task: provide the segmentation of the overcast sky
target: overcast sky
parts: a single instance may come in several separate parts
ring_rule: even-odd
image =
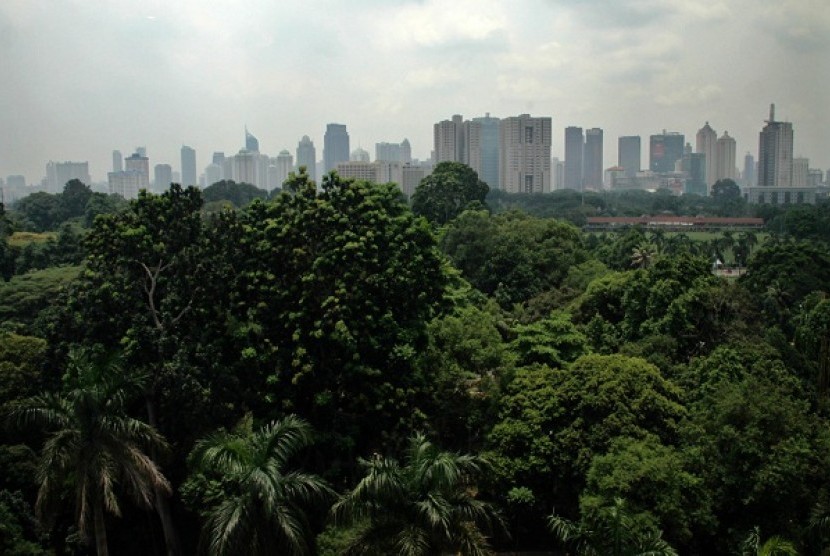
[[[427,158],[432,148],[432,124],[454,114],[508,116],[524,113],[554,118],[553,155],[563,157],[564,128],[569,125],[604,128],[605,168],[616,164],[618,135],[643,136],[643,164],[647,166],[648,134],[680,130],[694,146],[694,134],[707,120],[720,135],[726,129],[736,140],[739,167],[747,150],[757,157],[758,133],[773,101],[779,118],[794,122],[796,155],[810,157],[811,167],[830,168],[830,11],[825,0],[630,0],[248,0],[244,2],[203,0],[0,0],[0,176],[23,173],[29,183],[41,181],[47,160],[88,160],[93,180],[105,180],[114,148],[127,155],[137,146],[147,146],[150,164],[169,163],[179,171],[181,144],[194,146],[200,173],[215,150],[233,154],[243,146],[245,124],[259,138],[261,151],[274,156],[284,148],[293,153],[302,134],[311,136],[320,159],[326,122],[347,123],[353,149],[360,145],[373,155],[375,142],[410,139],[414,157]]]

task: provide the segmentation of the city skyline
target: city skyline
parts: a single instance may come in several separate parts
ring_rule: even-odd
[[[0,112],[0,176],[22,173],[30,184],[40,181],[47,161],[87,160],[94,181],[104,181],[114,148],[128,155],[133,145],[146,145],[152,163],[177,164],[182,143],[196,149],[200,174],[213,151],[238,152],[240,130],[246,123],[269,155],[293,149],[304,134],[320,147],[327,122],[347,124],[353,144],[369,148],[380,140],[410,138],[413,158],[428,159],[432,145],[432,125],[452,114],[506,118],[528,113],[552,118],[552,155],[564,159],[564,129],[569,125],[604,129],[604,161],[617,160],[616,139],[621,136],[648,137],[668,128],[692,138],[705,121],[736,139],[738,158],[749,152],[757,156],[759,133],[768,104],[776,102],[781,120],[791,121],[796,132],[795,156],[808,157],[815,168],[830,168],[830,110],[823,93],[830,84],[825,56],[830,52],[830,15],[818,1],[677,3],[537,0],[512,3],[360,0],[347,4],[252,1],[243,11],[234,5],[216,6],[184,0],[169,7],[153,0],[139,5],[117,0],[94,6],[78,2],[34,3],[11,0],[0,5],[0,61],[5,69],[0,104],[14,108]]]

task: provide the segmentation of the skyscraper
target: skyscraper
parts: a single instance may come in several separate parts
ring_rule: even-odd
[[[479,178],[486,183],[493,189],[500,189],[500,170],[499,166],[500,138],[500,119],[495,117],[491,117],[488,112],[484,117],[475,117],[472,121],[480,125],[480,151],[481,161],[480,165]]]
[[[276,158],[276,183],[274,187],[282,188],[284,183],[293,169],[293,158],[288,150],[282,150]]]
[[[132,171],[138,173],[138,189],[149,189],[149,158],[137,151],[125,159],[125,171],[128,172]],[[126,195],[123,196],[126,198],[133,198]]]
[[[113,163],[112,172],[119,172],[123,171],[123,158],[122,153],[118,150],[113,150],[112,155]]]
[[[759,186],[792,187],[793,143],[793,131],[792,124],[788,122],[780,122],[775,120],[775,108],[773,103],[770,108],[770,117],[765,126],[760,133],[757,182]]]
[[[189,146],[183,145],[181,148],[181,158],[182,186],[197,185],[196,154],[195,150]]]
[[[257,138],[249,132],[246,125],[245,130],[245,150],[250,152],[259,153],[259,142]]]
[[[172,182],[172,167],[168,164],[157,164],[154,168],[154,189],[157,191],[162,192],[167,190]]]
[[[756,163],[754,158],[751,153],[747,152],[744,158],[744,167],[742,177],[743,184],[746,186],[755,186],[755,177]]]
[[[313,143],[307,135],[304,135],[298,144],[296,151],[296,160],[298,168],[304,166],[311,180],[316,182],[316,150]]]
[[[736,144],[735,139],[729,136],[725,130],[724,133],[717,141],[716,148],[716,180],[727,179],[736,180]]]
[[[585,131],[585,142],[583,159],[584,163],[583,170],[583,189],[598,190],[603,188],[603,130],[599,128],[592,128]]]
[[[582,127],[568,126],[565,130],[565,159],[564,182],[564,189],[582,190],[584,140]]]
[[[360,162],[370,162],[370,156],[368,152],[360,147],[358,147],[351,152],[349,157],[349,161]]]
[[[482,158],[481,145],[481,123],[474,121],[464,121],[462,115],[454,115],[451,120],[447,120],[434,124],[434,143],[435,163],[450,161],[455,162],[460,162],[469,166],[480,175]]]
[[[546,193],[551,191],[551,141],[552,119],[548,117],[532,117],[526,113],[518,116],[502,119],[500,123],[500,166],[501,170],[500,185],[504,191],[515,193]]]
[[[706,182],[705,169],[706,171],[706,162],[704,153],[686,153],[683,158],[681,168],[687,175],[685,193],[706,196],[708,195],[709,187]]]
[[[793,157],[792,187],[807,187],[809,183],[808,174],[809,176],[809,159],[801,157]]]
[[[658,173],[670,173],[675,172],[677,163],[683,156],[684,152],[685,136],[676,132],[667,132],[664,130],[662,134],[654,135],[650,136],[650,171]]]
[[[331,123],[327,125],[324,137],[324,147],[323,154],[325,173],[335,169],[338,162],[344,162],[349,161],[350,150],[349,141],[349,135],[345,125],[341,124]]]
[[[85,184],[90,184],[91,180],[88,169],[88,162],[55,162],[49,161],[46,166],[47,182],[47,189],[53,193],[62,193],[67,182],[77,179]]]
[[[705,176],[706,186],[711,187],[717,180],[717,134],[707,121],[703,127],[696,133],[696,145],[695,152],[705,155]]]
[[[641,170],[641,138],[638,136],[621,136],[618,140],[618,166],[624,168],[624,173],[626,177],[635,177],[637,173]]]

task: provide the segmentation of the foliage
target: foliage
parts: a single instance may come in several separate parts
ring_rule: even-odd
[[[231,180],[223,180],[207,186],[202,192],[205,203],[221,201],[228,201],[238,208],[244,207],[248,205],[255,199],[264,199],[268,198],[268,192],[253,185],[246,183],[237,183]]]
[[[526,366],[538,363],[553,367],[560,367],[588,353],[588,340],[571,321],[571,314],[563,312],[553,312],[546,318],[531,324],[516,326],[515,331],[516,336],[511,344],[511,348],[517,355],[517,365]]]
[[[0,552],[7,556],[46,556],[51,553],[44,548],[45,538],[28,505],[22,497],[19,492],[11,493],[5,490],[0,490]]]
[[[122,485],[136,502],[147,507],[154,505],[156,490],[169,491],[169,484],[146,451],[166,447],[164,439],[151,427],[126,415],[126,404],[139,385],[124,380],[124,373],[114,362],[94,362],[79,354],[72,362],[77,377],[69,383],[67,391],[62,394],[46,393],[15,403],[10,410],[10,419],[20,427],[36,427],[46,434],[36,478],[39,484],[36,510],[40,516],[48,516],[61,503],[65,488],[70,487],[74,494],[77,525],[81,534],[88,538],[91,530],[95,531],[97,554],[102,555],[108,552],[103,514],[104,510],[119,516],[121,512],[115,489]]]
[[[798,552],[794,544],[779,536],[770,537],[761,544],[760,528],[756,526],[743,542],[741,556],[798,556]]]
[[[578,229],[567,223],[529,217],[520,213],[509,213],[492,217],[485,211],[467,211],[450,224],[442,240],[442,249],[467,280],[485,294],[493,296],[504,307],[508,308],[544,291],[559,287],[567,275],[569,268],[588,260]]]
[[[351,492],[347,493],[331,510],[339,522],[358,524],[362,528],[345,554],[367,554],[371,555],[398,554],[415,556],[450,552],[469,556],[491,554],[484,533],[501,522],[491,505],[476,498],[475,480],[489,470],[488,461],[480,456],[463,455],[442,451],[420,434],[410,438],[403,466],[396,460],[376,455],[371,460],[360,460],[367,474]]]
[[[653,434],[668,446],[678,440],[679,425],[686,412],[679,402],[681,392],[676,386],[661,376],[655,367],[640,359],[621,356],[585,355],[563,370],[555,370],[542,366],[518,369],[501,400],[500,420],[494,427],[490,436],[494,463],[498,477],[508,487],[528,487],[542,509],[555,501],[572,504],[584,483],[584,478],[594,456],[607,452],[615,439],[622,436],[638,439]]]
[[[203,530],[203,548],[210,555],[239,554],[271,554],[275,550],[288,554],[310,554],[313,543],[307,511],[334,494],[319,477],[286,468],[291,460],[312,441],[312,431],[308,424],[295,416],[289,416],[254,430],[252,417],[249,413],[231,432],[220,430],[197,442],[188,459],[194,472],[183,490],[193,493],[193,503],[205,519]]]
[[[68,266],[70,267],[53,267],[13,277],[9,282],[4,283],[0,282],[0,321],[7,323],[15,322],[25,326],[30,326],[35,320],[38,314],[53,303],[61,292],[77,277],[81,268]]]
[[[677,556],[677,552],[665,541],[661,538],[661,533],[657,530],[639,527],[635,520],[628,512],[625,501],[621,498],[615,498],[610,504],[601,506],[583,514],[581,521],[576,523],[554,514],[549,517],[549,528],[563,543],[575,545],[577,554],[588,556]]]
[[[317,430],[325,431],[324,446],[338,445],[338,458],[351,452],[359,443],[372,450],[382,441],[377,432],[393,433],[417,416],[412,405],[424,385],[414,369],[416,354],[426,345],[425,325],[440,308],[447,277],[428,223],[413,217],[394,185],[343,180],[333,173],[324,178],[321,193],[304,172],[286,182],[287,191],[268,204],[255,201],[235,222],[228,220],[229,234],[236,239],[221,254],[234,264],[234,313],[238,337],[248,367],[260,365],[263,374],[268,373],[270,398],[281,410],[301,413]]]
[[[441,225],[445,224],[456,217],[473,204],[483,205],[489,189],[488,185],[479,179],[478,174],[467,165],[459,162],[441,162],[433,169],[432,173],[421,180],[412,197],[412,210],[417,215],[423,216],[432,222]]]

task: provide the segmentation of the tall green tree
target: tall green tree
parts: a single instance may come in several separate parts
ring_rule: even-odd
[[[432,222],[442,225],[453,219],[466,209],[476,205],[483,206],[490,187],[478,178],[478,174],[467,165],[459,162],[441,162],[436,166],[431,174],[421,180],[412,197],[412,209],[415,214],[424,216]]]
[[[126,407],[137,386],[135,382],[125,381],[123,370],[113,363],[96,364],[86,357],[78,356],[73,361],[76,382],[63,394],[47,393],[20,401],[12,406],[9,417],[18,426],[39,428],[46,436],[36,477],[39,487],[36,510],[45,519],[61,502],[68,487],[75,500],[76,519],[80,533],[87,538],[94,532],[97,555],[108,555],[107,535],[104,511],[120,516],[121,508],[117,494],[120,486],[140,505],[150,508],[158,502],[158,496],[169,495],[170,485],[148,452],[166,448],[166,440],[152,427],[127,415]]]
[[[293,555],[311,554],[313,542],[308,513],[317,505],[333,497],[333,493],[323,480],[314,475],[289,469],[289,463],[301,450],[312,442],[312,429],[304,420],[292,415],[254,430],[252,417],[249,413],[232,431],[220,430],[198,441],[188,458],[194,474],[184,488],[195,493],[195,499],[205,520],[203,531],[203,547],[206,553],[219,556],[231,554],[265,555],[277,552]]]
[[[501,521],[492,506],[476,498],[476,479],[481,478],[488,470],[488,461],[480,456],[462,455],[443,451],[421,435],[415,435],[410,440],[403,465],[395,460],[377,455],[369,460],[360,460],[367,474],[353,490],[345,495],[332,509],[335,518],[342,522],[356,524],[360,530],[346,553],[372,555],[398,554],[412,556],[451,553],[472,556],[491,554],[484,534]]]

